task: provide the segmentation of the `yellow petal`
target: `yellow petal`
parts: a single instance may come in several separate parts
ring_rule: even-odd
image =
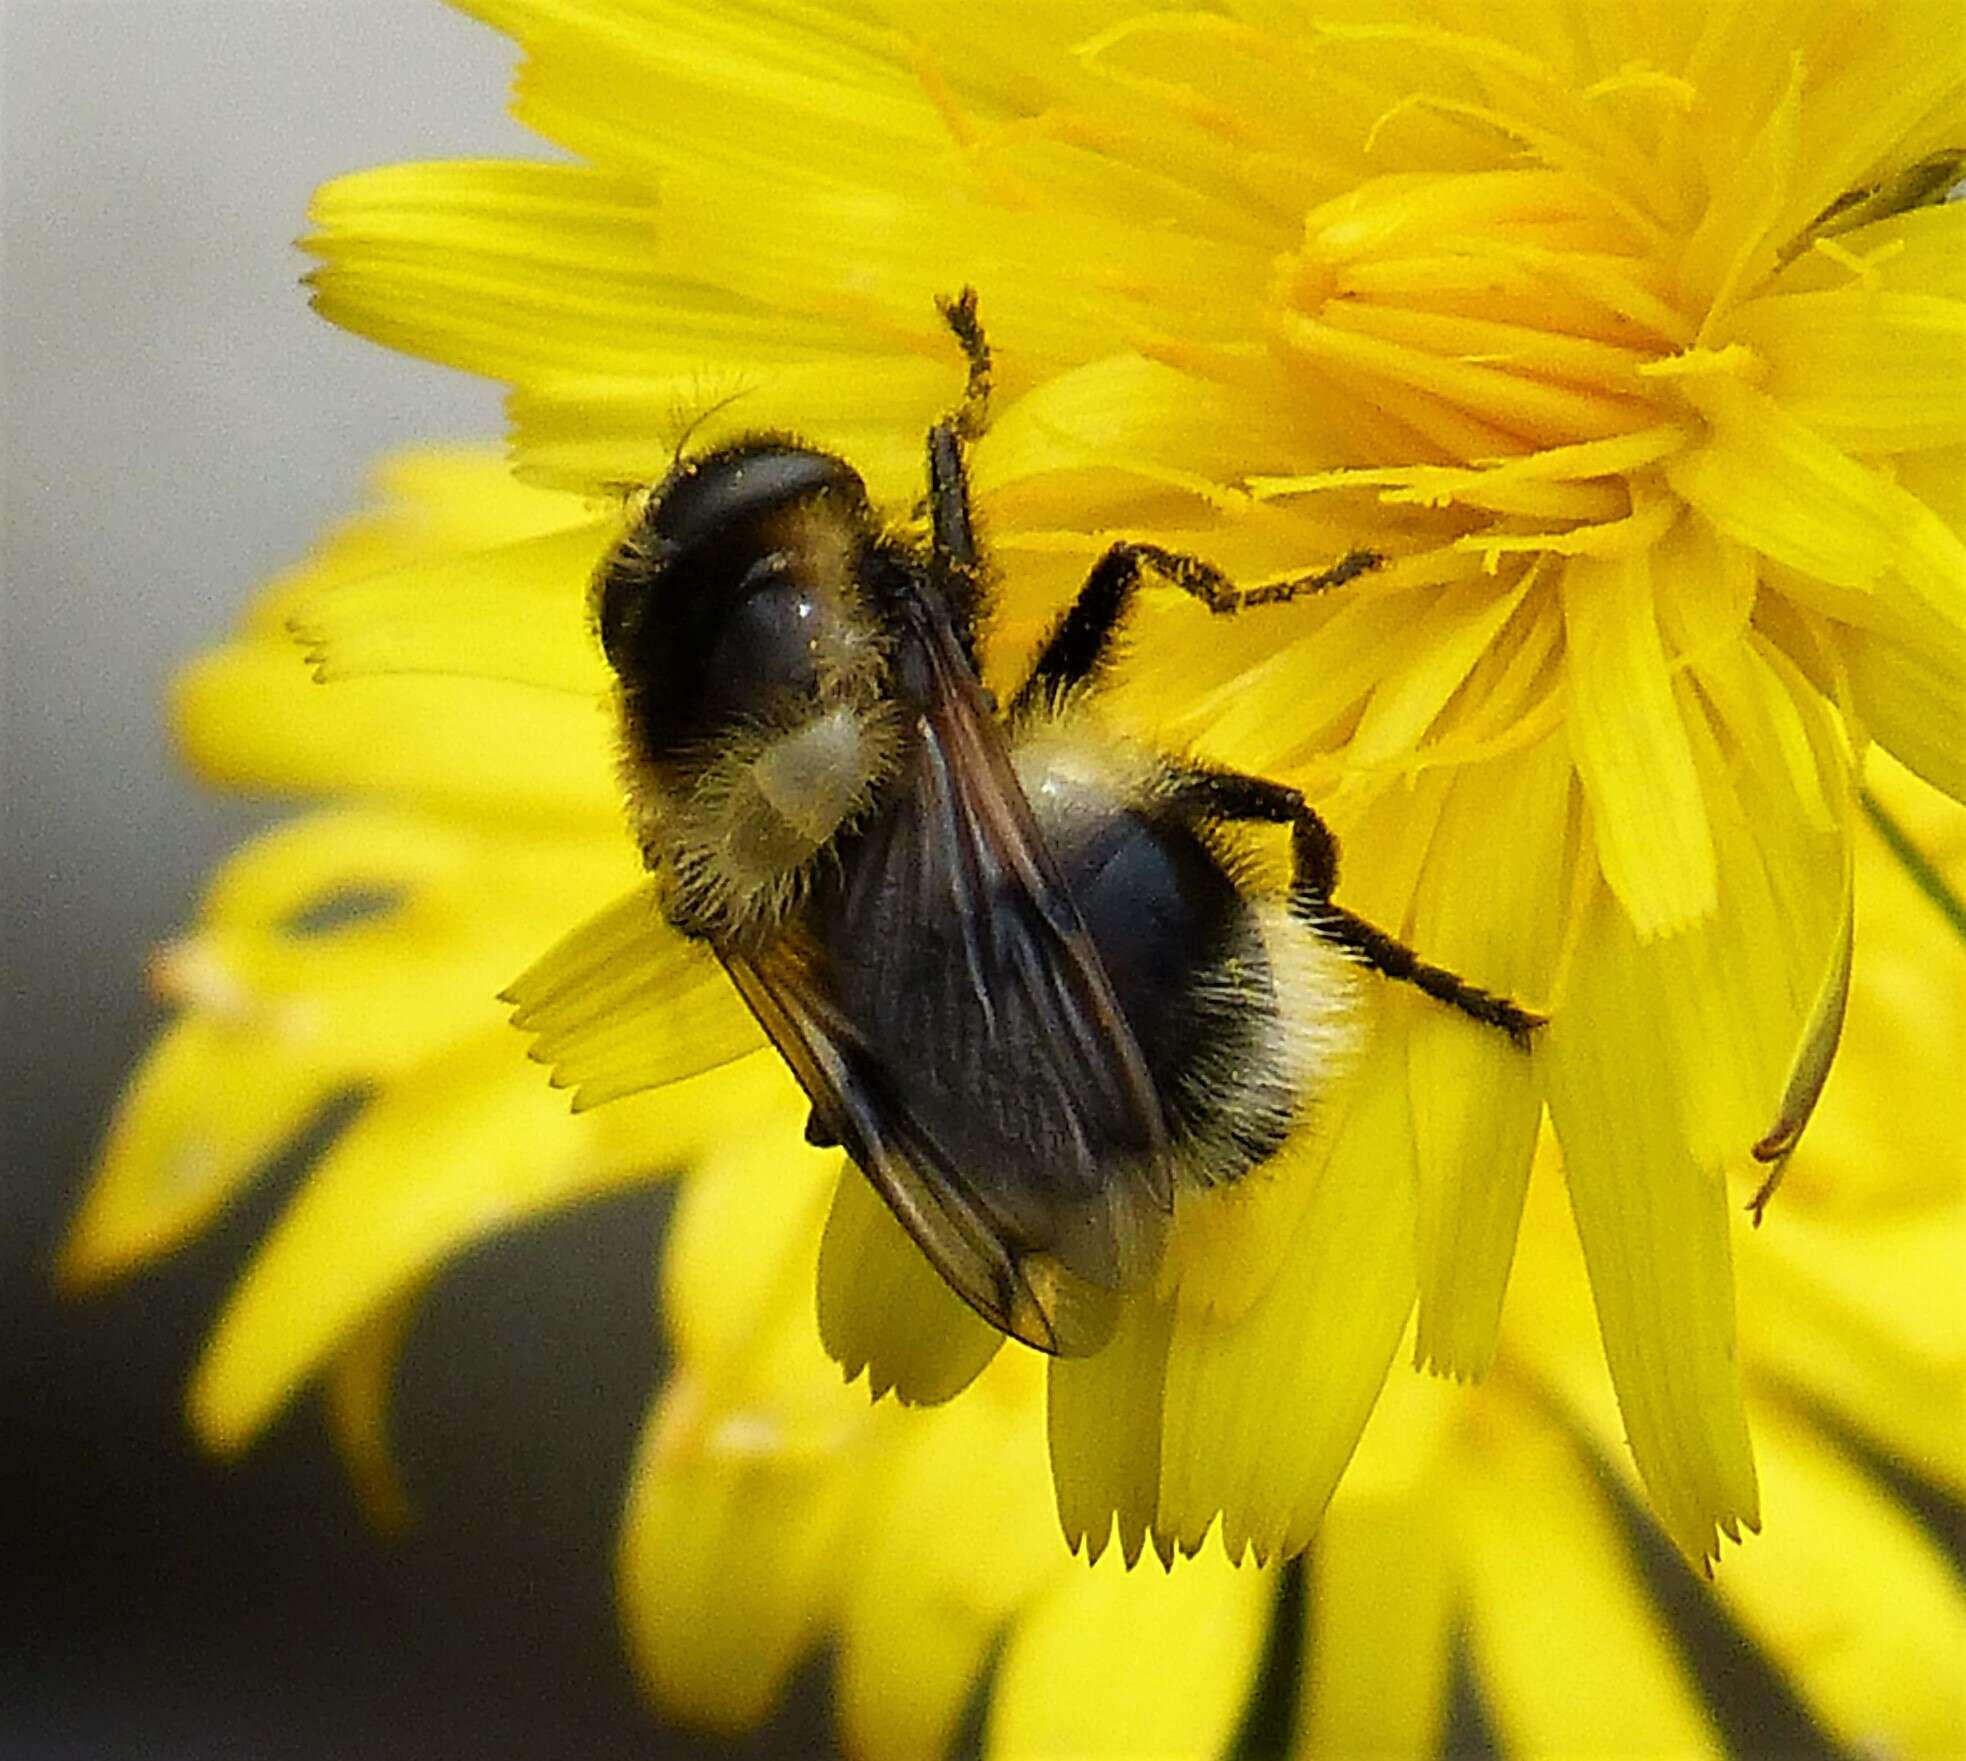
[[[440,561],[408,564],[299,598],[290,613],[290,626],[307,651],[318,681],[329,683],[369,675],[399,673],[449,675],[497,679],[589,696],[605,695],[611,676],[587,622],[587,583],[620,532],[621,521],[612,517],[496,548],[478,548]]]
[[[1700,696],[1681,687],[1681,702],[1726,884],[1716,918],[1686,935],[1659,942],[1650,952],[1677,988],[1655,1016],[1657,1031],[1671,1043],[1682,1129],[1696,1157],[1725,1166],[1761,1140],[1778,1113],[1828,978],[1833,979],[1848,918],[1848,759],[1820,701],[1805,693],[1791,699],[1791,678],[1773,670],[1743,670],[1753,695],[1799,716],[1799,750],[1768,732],[1775,716],[1745,713],[1733,690],[1708,671]]]
[[[1743,773],[1769,784],[1784,773],[1782,755],[1758,751],[1753,728],[1718,727],[1683,685],[1680,699],[1727,886],[1713,920],[1685,934],[1643,944],[1605,891],[1590,900],[1543,1048],[1544,1067],[1608,1358],[1638,1464],[1666,1530],[1694,1559],[1712,1551],[1712,1525],[1754,1524],[1753,1474],[1739,1401],[1724,1170],[1741,1164],[1774,1113],[1842,920],[1840,837],[1816,830],[1793,804],[1770,811],[1768,787],[1742,800]],[[1826,745],[1816,762],[1835,762]]]
[[[213,1447],[232,1451],[244,1445],[359,1327],[467,1242],[646,1171],[593,1155],[588,1134],[524,1056],[520,1037],[497,1025],[388,1085],[323,1155],[235,1288],[195,1372],[188,1398],[194,1423]],[[722,1096],[713,1077],[672,1090],[667,1116],[672,1160],[687,1154],[716,1126]]]
[[[60,1251],[57,1272],[65,1287],[80,1288],[117,1276],[174,1247],[204,1224],[289,1141],[337,1084],[336,1072],[302,1056],[259,1023],[195,1013],[172,1024],[150,1048],[119,1102],[87,1192]]]
[[[655,1706],[666,1716],[714,1732],[734,1736],[768,1715],[801,1657],[817,1644],[840,1589],[840,1559],[863,1476],[859,1462],[845,1452],[777,1459],[771,1451],[769,1415],[736,1412],[705,1418],[703,1392],[693,1373],[681,1372],[653,1410],[637,1450],[617,1545],[617,1590],[626,1643]]]
[[[812,1370],[818,1394],[844,1410],[865,1408],[864,1396],[848,1397],[821,1352],[813,1320],[813,1279],[796,1268],[815,1273],[820,1233],[837,1175],[839,1152],[814,1150],[798,1134],[803,1099],[787,1071],[774,1061],[761,1059],[675,1092],[720,1089],[727,1111],[708,1120],[707,1142],[682,1187],[665,1245],[662,1270],[663,1317],[679,1361],[711,1373],[721,1389],[750,1377],[776,1383],[788,1380],[790,1371],[770,1366],[781,1349]]]
[[[1966,812],[1874,752],[1866,766],[1867,810],[1856,839],[1857,958],[1843,1044],[1819,1108],[1795,1157],[1783,1201],[1825,1224],[1867,1230],[1896,1215],[1932,1213],[1954,1202],[1966,1181],[1966,1151],[1954,1112],[1957,1073],[1966,1066],[1966,941],[1925,885],[1957,886],[1966,881]],[[1879,811],[1933,870],[1929,877],[1915,878],[1879,831],[1874,816]]]
[[[1482,1375],[1492,1357],[1541,1110],[1541,1095],[1532,1060],[1499,1035],[1440,1007],[1416,1014],[1409,1056],[1418,1176],[1417,1244],[1420,1294],[1415,1360],[1437,1371],[1463,1377]],[[1573,775],[1565,742],[1556,737],[1505,761],[1466,767],[1454,776],[1415,904],[1413,939],[1429,958],[1498,993],[1532,1003],[1547,998],[1552,980]]]
[[[818,7],[774,14],[761,8],[731,7],[710,18],[672,4],[612,19],[605,11],[571,18],[551,7],[502,4],[500,24],[540,50],[528,62],[516,109],[523,121],[563,145],[604,162],[706,175],[721,171],[805,189],[815,184],[879,188],[897,183],[897,168],[939,148],[942,131],[925,91],[906,64],[900,39],[849,15]],[[637,92],[654,89],[665,95],[659,107],[636,102]],[[735,113],[747,118],[743,130],[729,126]]]
[[[409,1525],[413,1510],[391,1441],[389,1407],[393,1381],[421,1293],[414,1288],[383,1307],[356,1330],[328,1368],[324,1389],[330,1433],[365,1515],[377,1528],[391,1532]]]
[[[208,1218],[335,1091],[412,1066],[487,1022],[488,994],[521,950],[552,934],[568,909],[622,872],[619,850],[583,840],[503,838],[385,813],[333,809],[284,822],[255,837],[226,860],[213,881],[194,932],[160,950],[151,970],[158,990],[190,1013],[166,1031],[139,1072],[113,1123],[96,1180],[63,1254],[62,1276],[86,1282],[173,1244]]]
[[[1958,93],[1966,78],[1966,49],[1945,30],[1933,30],[1933,17],[1922,4],[1886,7],[1866,16],[1867,29],[1852,38],[1840,8],[1824,8],[1813,36],[1797,34],[1810,80],[1806,96],[1805,150],[1785,226],[1800,228],[1845,194],[1871,183],[1938,148],[1958,150]],[[1759,44],[1766,40],[1752,34],[1747,40]]]
[[[1866,287],[1955,297],[1966,282],[1966,238],[1962,238],[1955,215],[1945,203],[1925,201],[1908,209],[1902,205],[1908,187],[1892,178],[1863,203],[1844,211],[1858,222],[1849,231],[1833,235],[1837,250],[1806,249],[1783,268],[1775,284],[1781,293],[1811,293],[1846,289],[1856,274]],[[1928,173],[1908,167],[1914,190]],[[1931,169],[1942,171],[1944,161],[1934,158]]]
[[[1344,1761],[1365,1755],[1426,1761],[1438,1754],[1446,1713],[1455,1592],[1438,1499],[1352,1500],[1341,1497],[1327,1514],[1309,1559],[1314,1613],[1299,1699],[1299,1733],[1292,1753],[1316,1761]]]
[[[1276,1588],[1274,1575],[1231,1566],[1214,1554],[1181,1563],[1170,1573],[1151,1567],[1129,1573],[1117,1557],[1066,1574],[1013,1628],[997,1680],[985,1734],[984,1755],[994,1761],[1061,1757],[1205,1756],[1225,1752],[1253,1681]]]
[[[952,340],[916,355],[827,352],[815,359],[788,363],[689,363],[685,368],[627,374],[559,374],[516,391],[509,402],[519,455],[530,478],[590,493],[624,483],[657,483],[671,467],[686,433],[692,452],[762,431],[796,432],[803,441],[851,460],[876,504],[901,512],[921,496],[924,435],[960,394],[962,364]]]
[[[1720,338],[1751,345],[1770,365],[1763,389],[1789,414],[1837,446],[1868,454],[1966,443],[1966,299],[1856,287],[1832,292],[1780,295],[1748,303],[1730,318]]]
[[[330,529],[301,562],[278,575],[242,615],[240,634],[284,640],[286,619],[296,600],[412,562],[439,562],[458,553],[516,542],[558,530],[591,516],[591,509],[563,495],[545,492],[517,480],[503,451],[489,447],[423,446],[388,453],[369,468],[368,502],[358,515]]]
[[[1305,754],[1319,745],[1321,736],[1366,697],[1385,674],[1387,653],[1435,595],[1430,589],[1407,593],[1343,597],[1304,617],[1311,633],[1300,635],[1294,617],[1287,641],[1254,616],[1235,620],[1253,641],[1267,633],[1271,652],[1264,662],[1244,667],[1224,683],[1218,694],[1199,698],[1193,715],[1205,722],[1207,755],[1259,774],[1273,774],[1301,763]],[[1206,679],[1191,672],[1175,701],[1187,700]],[[1165,655],[1169,667],[1198,664],[1182,650]]]
[[[1770,1414],[1760,1427],[1769,1537],[1731,1561],[1718,1582],[1719,1593],[1767,1655],[1779,1660],[1817,1717],[1843,1743],[1911,1757],[1951,1757],[1966,1749],[1966,1691],[1959,1664],[1966,1651],[1966,1596],[1954,1566],[1928,1529],[1822,1438],[1785,1415]]]
[[[1915,772],[1956,799],[1966,800],[1966,628],[1934,618],[1908,618],[1906,632],[1863,630],[1846,631],[1842,645],[1852,694],[1860,714],[1881,744]]]
[[[1723,536],[1706,521],[1681,519],[1657,545],[1652,573],[1659,627],[1667,653],[1680,664],[1706,662],[1718,651],[1736,651],[1756,609],[1761,559],[1753,551]]]
[[[505,990],[514,1026],[534,1037],[530,1055],[550,1068],[553,1087],[573,1089],[576,1111],[703,1073],[761,1048],[764,1036],[712,952],[669,926],[655,885],[645,882],[567,934]]]
[[[1773,1386],[1805,1394],[1885,1451],[1935,1483],[1966,1494],[1966,1292],[1959,1274],[1966,1261],[1966,1205],[1955,1203],[1907,1214],[1817,1220],[1799,1206],[1775,1213],[1741,1264],[1742,1299],[1754,1315],[1754,1364]]]
[[[859,1170],[849,1165],[841,1170],[822,1240],[818,1269],[818,1326],[825,1348],[851,1382],[866,1371],[869,1395],[877,1401],[891,1390],[903,1403],[930,1405],[953,1399],[985,1369],[1004,1342],[1004,1336],[955,1295]]]
[[[666,228],[649,185],[583,165],[456,160],[392,165],[337,178],[317,192],[310,211],[316,230],[304,243],[324,264],[314,275],[318,306],[334,321],[393,347],[497,378],[546,373],[794,361],[853,340],[838,322],[765,309],[663,266],[657,253]]]
[[[836,1691],[843,1745],[861,1761],[906,1761],[945,1753],[973,1688],[1005,1626],[1048,1582],[1082,1570],[1060,1543],[1044,1447],[1042,1365],[1032,1352],[1008,1352],[969,1397],[906,1427],[886,1481],[879,1520],[864,1537],[865,1554],[842,1609]]]
[[[1703,84],[1721,87],[1734,112],[1726,135],[1711,125],[1702,144],[1709,154],[1706,208],[1686,245],[1679,272],[1686,301],[1695,311],[1723,312],[1774,268],[1780,244],[1789,230],[1780,225],[1798,174],[1803,132],[1804,58],[1751,52],[1737,12],[1720,14],[1701,49],[1712,54],[1721,43],[1730,43],[1742,57],[1737,66],[1702,66]]]
[[[1802,932],[1784,950],[1795,969],[1772,979],[1778,988],[1785,980],[1797,1002],[1792,1053],[1765,1128],[1750,1147],[1755,1160],[1769,1170],[1750,1207],[1759,1219],[1816,1107],[1840,1043],[1851,979],[1853,954],[1852,811],[1849,752],[1812,690],[1777,648],[1756,632],[1743,641],[1717,643],[1694,660],[1692,668],[1732,751],[1731,762],[1749,773],[1750,816],[1791,828],[1790,847],[1769,866],[1776,913]],[[1790,864],[1828,876],[1831,863],[1840,869],[1833,906],[1822,888],[1805,881],[1799,888],[1787,871]],[[1743,901],[1755,891],[1750,870],[1737,870],[1732,891]],[[1733,979],[1737,987],[1753,985],[1744,970]],[[1711,756],[1703,760],[1717,779],[1719,767]],[[1806,967],[1816,961],[1813,988]],[[1752,861],[1748,849],[1736,861]]]
[[[1496,583],[1484,577],[1444,589],[1403,634],[1402,664],[1381,682],[1368,701],[1348,750],[1348,762],[1364,767],[1396,760],[1419,745],[1434,721],[1520,605],[1531,581],[1527,573],[1508,590],[1498,590]]]
[[[1053,523],[1086,532],[1119,517],[1138,518],[1138,498],[1148,484],[1183,489],[1207,506],[1241,510],[1243,499],[1235,485],[1275,464],[1280,470],[1303,456],[1305,447],[1328,453],[1336,442],[1334,430],[1319,448],[1301,424],[1319,419],[1320,411],[1300,411],[1283,399],[1252,408],[1247,397],[1207,378],[1134,355],[1113,354],[1054,375],[998,412],[975,449],[974,485],[991,503],[995,531],[1012,533]],[[1129,478],[1109,491],[1113,503],[1099,493],[1102,472]],[[1338,553],[1346,540],[1334,534]]]
[[[1707,442],[1666,462],[1670,487],[1727,535],[1806,574],[1847,589],[1908,594],[1933,606],[1957,606],[1957,583],[1966,572],[1966,543],[1919,498],[1873,468],[1852,459],[1764,394],[1723,373],[1685,378],[1680,383],[1686,396],[1709,418]]]
[[[1048,1436],[1059,1518],[1067,1545],[1097,1563],[1117,1529],[1121,1552],[1129,1567],[1138,1559],[1161,1497],[1163,1392],[1173,1320],[1172,1307],[1142,1297],[1123,1303],[1115,1336],[1094,1356],[1052,1361],[1048,1381]]]
[[[1657,1612],[1644,1596],[1634,1559],[1588,1466],[1527,1402],[1488,1391],[1496,1407],[1479,1435],[1478,1471],[1459,1472],[1451,1482],[1450,1515],[1463,1565],[1470,1647],[1482,1694],[1506,1752],[1528,1755],[1719,1755],[1723,1748]]]
[[[1378,1037],[1354,1083],[1276,1276],[1254,1306],[1231,1320],[1179,1311],[1168,1351],[1156,1536],[1192,1553],[1220,1513],[1224,1546],[1232,1558],[1252,1547],[1262,1559],[1298,1552],[1307,1544],[1374,1405],[1413,1303],[1414,1151],[1406,1072],[1406,1042],[1412,1001],[1388,999]]]
[[[635,872],[621,839],[513,836],[388,812],[344,808],[286,820],[241,847],[219,870],[195,933],[161,952],[154,969],[165,992],[263,1035],[298,1063],[313,1063],[351,1080],[380,1077],[415,1064],[495,1019],[494,991],[515,965]]]
[[[1589,903],[1569,984],[1544,1034],[1540,1052],[1608,1362],[1635,1457],[1663,1526],[1690,1558],[1703,1561],[1715,1552],[1714,1528],[1756,1522],[1753,1472],[1735,1354],[1729,1206],[1719,1168],[1691,1151],[1671,1100],[1683,1078],[1656,1023],[1675,1007],[1669,992],[1678,982],[1714,983],[1711,977],[1659,969],[1607,891],[1599,886]]]
[[[684,1184],[665,1248],[662,1297],[677,1364],[636,1452],[617,1551],[617,1593],[630,1652],[656,1705],[668,1715],[719,1732],[734,1733],[763,1717],[850,1587],[860,1553],[847,1540],[874,1498],[884,1465],[893,1458],[893,1433],[860,1394],[843,1386],[820,1351],[810,1315],[819,1231],[837,1155],[812,1151],[787,1132],[797,1093],[788,1079],[725,1100],[717,1115],[750,1119],[758,1130],[720,1133]]]
[[[1569,735],[1604,876],[1642,937],[1679,930],[1713,912],[1717,885],[1712,839],[1656,622],[1651,558],[1643,551],[1616,560],[1574,559],[1564,568],[1562,594],[1569,675]]]
[[[602,699],[530,689],[507,681],[442,677],[364,677],[326,686],[313,683],[299,645],[283,636],[233,642],[196,659],[173,680],[170,708],[173,734],[193,767],[214,784],[287,793],[344,793],[474,812],[503,821],[615,828],[621,824],[621,791],[614,772],[609,705]],[[469,741],[456,738],[459,728],[473,730]]]
[[[1465,1410],[1466,1398],[1433,1382],[1394,1371],[1360,1443],[1358,1456],[1327,1512],[1308,1557],[1312,1614],[1304,1657],[1294,1755],[1343,1761],[1360,1756],[1429,1758],[1437,1754],[1447,1708],[1458,1585],[1440,1463],[1452,1415]]]

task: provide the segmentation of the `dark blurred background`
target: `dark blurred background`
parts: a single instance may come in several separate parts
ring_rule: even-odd
[[[394,159],[539,151],[501,112],[513,54],[505,41],[426,0],[0,0],[0,322],[4,322],[4,600],[0,602],[4,775],[4,1143],[0,1203],[0,1757],[613,1757],[704,1753],[660,1731],[639,1702],[613,1626],[610,1563],[619,1488],[655,1367],[651,1194],[591,1208],[475,1253],[436,1291],[411,1338],[397,1424],[420,1522],[393,1541],[365,1528],[307,1400],[235,1466],[206,1459],[184,1427],[181,1388],[218,1299],[291,1182],[272,1180],[188,1253],[103,1296],[62,1303],[49,1290],[49,1259],[121,1079],[159,1019],[140,982],[146,950],[184,923],[209,864],[275,809],[207,796],[177,770],[160,742],[159,693],[175,661],[223,631],[252,585],[358,504],[365,463],[381,449],[424,438],[492,438],[501,426],[495,389],[346,338],[307,312],[292,246],[311,188],[336,172]],[[751,1752],[802,1743],[787,1727]]]

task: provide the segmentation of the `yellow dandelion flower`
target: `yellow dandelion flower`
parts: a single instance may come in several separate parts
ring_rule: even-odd
[[[1759,1515],[1735,1332],[1733,1175],[1806,1116],[1835,1037],[1847,945],[1853,754],[1871,736],[1952,795],[1966,794],[1966,608],[1961,207],[1942,203],[1966,129],[1966,52],[1929,5],[1818,5],[1779,38],[1737,9],[1438,5],[1184,10],[645,5],[489,0],[473,8],[524,44],[517,112],[578,163],[395,166],[330,185],[316,205],[322,310],[388,343],[507,380],[525,478],[582,494],[660,477],[678,439],[786,427],[851,457],[891,508],[918,494],[920,438],[956,377],[932,296],[975,284],[998,355],[998,414],[973,468],[1001,578],[996,663],[1019,654],[1115,535],[1209,556],[1247,583],[1301,575],[1366,542],[1389,563],[1328,597],[1212,624],[1178,595],[1147,608],[1109,709],[1120,726],[1307,789],[1343,835],[1347,902],[1439,960],[1554,1014],[1533,1063],[1441,1011],[1375,998],[1370,1059],[1265,1179],[1185,1209],[1158,1300],[1134,1304],[1112,1348],[1050,1374],[1048,1438],[1060,1512],[1073,1543],[1195,1551],[1218,1520],[1230,1555],[1294,1553],[1309,1541],[1410,1325],[1421,1363],[1463,1377],[1491,1364],[1543,1107],[1554,1122],[1599,1331],[1636,1466],[1666,1532],[1695,1560]],[[183,738],[215,775],[347,798],[242,852],[157,978],[185,1012],[137,1077],[66,1262],[83,1279],[158,1250],[206,1216],[328,1091],[360,1082],[377,1098],[322,1161],[228,1306],[193,1391],[203,1430],[234,1445],[315,1374],[374,1479],[383,1370],[414,1291],[470,1235],[634,1173],[734,1154],[803,1160],[785,1079],[665,945],[626,940],[611,901],[634,887],[583,591],[620,518],[445,458],[399,472],[400,507],[348,534],[183,682]],[[820,1308],[835,1356],[916,1400],[954,1393],[994,1350],[854,1179],[837,1184]],[[570,1118],[538,1084],[491,995],[577,923],[562,962],[601,961],[639,1001],[599,1030],[548,982],[531,1025],[599,1107]],[[780,1120],[767,1152],[731,1141],[731,1120]],[[291,620],[310,641],[320,691],[282,645]],[[396,909],[338,918],[333,903],[366,892]],[[251,1103],[214,1115],[215,1069]],[[394,982],[430,970],[399,1012]]]
[[[831,1374],[804,1318],[827,1201],[827,1171],[754,1142],[722,1149],[687,1184],[667,1249],[664,1284],[676,1368],[645,1429],[621,1539],[619,1588],[631,1647],[659,1708],[690,1723],[729,1732],[756,1722],[800,1659],[828,1640],[844,1748],[862,1757],[941,1754],[982,1693],[985,1755],[1224,1754],[1258,1702],[1274,1720],[1268,1747],[1307,1757],[1439,1753],[1458,1654],[1504,1754],[1863,1752],[1942,1758],[1966,1745],[1966,1589],[1931,1518],[1954,1521],[1966,1482],[1966,1308],[1956,1271],[1966,1237],[1966,1176],[1950,1102],[1966,1047],[1966,944],[1872,835],[1860,847],[1860,934],[1849,1048],[1794,1168],[1780,1220],[1743,1247],[1744,1383],[1759,1445],[1770,1532],[1706,1585],[1675,1559],[1643,1517],[1590,1344],[1589,1298],[1547,1136],[1531,1182],[1517,1287],[1489,1377],[1476,1389],[1396,1370],[1307,1558],[1308,1621],[1279,1570],[1229,1569],[1217,1553],[1129,1574],[1110,1556],[1088,1573],[1055,1548],[1040,1382],[1025,1354],[1005,1354],[966,1400],[936,1409],[869,1408]],[[1877,779],[1956,891],[1966,883],[1966,813],[1892,772]]]
[[[218,875],[194,931],[159,955],[154,976],[180,1014],[132,1085],[65,1263],[83,1281],[166,1249],[233,1192],[325,1093],[360,1084],[371,1103],[323,1156],[250,1270],[193,1380],[193,1416],[215,1446],[235,1448],[316,1379],[359,1485],[382,1516],[401,1513],[383,1422],[390,1363],[429,1273],[472,1238],[625,1179],[690,1166],[664,1253],[663,1298],[673,1368],[649,1415],[626,1497],[617,1579],[627,1645],[660,1711],[726,1733],[766,1718],[795,1667],[829,1641],[842,1744],[867,1758],[940,1753],[980,1693],[986,1754],[1220,1753],[1260,1708],[1299,1754],[1435,1753],[1458,1666],[1510,1753],[1757,1751],[1817,1727],[1851,1748],[1938,1758],[1966,1741],[1956,1657],[1966,1639],[1966,1591],[1927,1519],[1954,1520],[1966,1483],[1966,1313],[1958,1280],[1966,1175],[1950,1101],[1966,1046],[1966,812],[1885,769],[1880,820],[1927,866],[1927,896],[1881,837],[1858,840],[1859,944],[1847,1042],[1774,1221],[1742,1250],[1746,1391],[1760,1445],[1771,1533],[1705,1587],[1649,1537],[1596,1356],[1588,1293],[1547,1136],[1536,1164],[1508,1323],[1479,1389],[1396,1370],[1304,1567],[1311,1615],[1279,1569],[1235,1569],[1217,1552],[1127,1574],[1117,1550],[1089,1571],[1059,1547],[1039,1359],[1000,1353],[964,1401],[913,1409],[845,1385],[814,1337],[810,1305],[838,1160],[797,1143],[802,1103],[766,1053],[639,1098],[573,1115],[521,1057],[488,987],[628,877],[611,794],[504,786],[520,756],[555,740],[606,776],[604,722],[584,696],[483,679],[358,678],[321,690],[284,627],[295,606],[410,584],[468,590],[502,549],[571,544],[580,504],[514,486],[496,457],[426,453],[389,466],[384,509],[342,531],[179,682],[176,729],[206,771],[244,785],[284,779],[311,753],[344,803],[266,833]],[[471,752],[419,739],[434,689],[470,706]],[[525,714],[543,702],[572,719],[556,734]]]

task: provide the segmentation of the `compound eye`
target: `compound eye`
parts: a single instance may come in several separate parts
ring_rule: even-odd
[[[640,607],[648,591],[646,581],[633,577],[625,560],[618,556],[609,560],[600,579],[596,612],[599,637],[608,663],[619,672],[626,666],[635,647]]]
[[[764,717],[789,699],[813,701],[821,694],[821,653],[838,642],[837,617],[825,599],[799,578],[786,557],[775,553],[752,564],[705,654],[702,707],[712,722]]]
[[[646,511],[603,561],[589,599],[603,651],[611,667],[624,676],[638,664],[650,637],[651,611],[673,560],[674,548],[655,531],[652,520]]]

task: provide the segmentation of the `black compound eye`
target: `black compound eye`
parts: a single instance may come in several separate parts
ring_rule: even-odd
[[[818,653],[834,636],[834,617],[826,602],[795,576],[782,556],[763,558],[748,571],[737,597],[706,646],[701,708],[714,722],[769,713],[773,705],[790,698],[816,698],[820,689]]]
[[[861,597],[859,578],[866,549],[879,538],[861,484],[848,466],[829,456],[768,439],[741,443],[698,460],[658,489],[642,521],[607,562],[596,591],[595,616],[602,645],[620,682],[626,732],[637,752],[660,763],[715,744],[741,724],[793,725],[806,722],[823,696],[878,687],[878,624]]]
[[[608,560],[601,575],[596,600],[596,619],[603,650],[611,666],[619,672],[626,666],[637,645],[641,609],[649,592],[646,568],[625,552],[618,552]]]

